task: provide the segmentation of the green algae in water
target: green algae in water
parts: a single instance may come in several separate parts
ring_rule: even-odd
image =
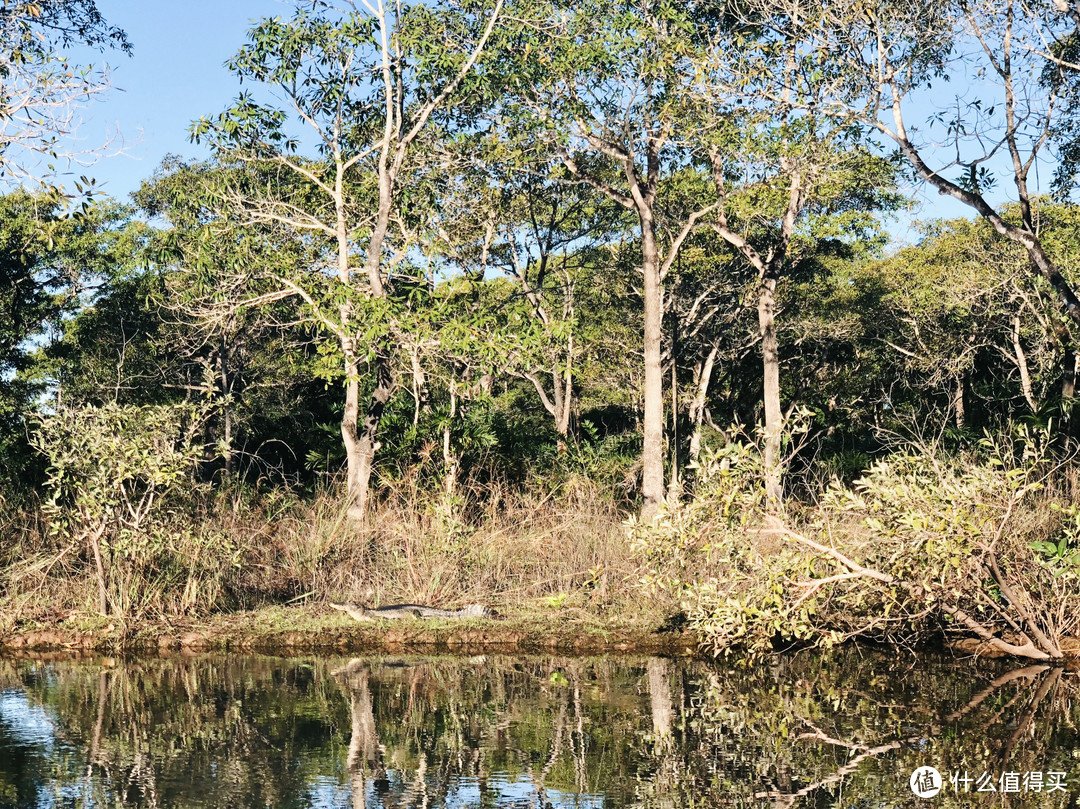
[[[997,667],[945,660],[907,661],[851,649],[829,655],[796,654],[755,669],[651,658],[342,658],[192,657],[67,660],[0,659],[0,807],[548,807],[695,807],[734,806],[849,807],[968,806],[1067,807],[1080,795],[1077,678],[1070,672],[1046,667]],[[910,775],[925,766],[941,773],[938,795],[922,800],[911,790]]]

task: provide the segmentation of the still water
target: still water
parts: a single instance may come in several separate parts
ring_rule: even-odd
[[[0,807],[418,807],[514,807],[829,807],[990,806],[1070,807],[1080,798],[1080,680],[1071,672],[1042,667],[972,665],[971,661],[909,659],[850,650],[825,656],[798,654],[755,668],[658,659],[612,658],[364,658],[177,657],[129,659],[0,659]],[[913,788],[912,771],[933,766],[941,781],[923,769]]]

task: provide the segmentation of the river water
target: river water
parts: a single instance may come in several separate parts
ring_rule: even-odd
[[[1072,671],[944,659],[915,659],[851,649],[827,655],[795,654],[756,667],[651,658],[534,658],[500,657],[302,658],[183,656],[154,658],[0,659],[0,807],[417,807],[514,807],[837,807],[993,806],[1074,807],[1080,797],[1080,682]]]

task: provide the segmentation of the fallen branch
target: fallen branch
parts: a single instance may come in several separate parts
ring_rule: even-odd
[[[1063,655],[1059,647],[1048,638],[1041,630],[1027,606],[1018,598],[1006,581],[997,563],[996,556],[992,551],[988,553],[988,569],[998,586],[1002,594],[1013,608],[1018,612],[1036,639],[1053,659],[1061,659]]]
[[[1031,640],[1027,633],[1020,632],[1021,644],[1011,643],[997,636],[987,627],[958,606],[936,599],[938,609],[984,641],[994,650],[1014,656],[1037,660],[1061,659],[1062,652],[1035,624],[1033,616],[1019,604],[1017,597],[1007,585],[1002,587],[1004,577],[997,568],[996,562],[991,555],[991,572],[1010,605],[1018,611],[1038,643]],[[867,578],[900,588],[918,600],[922,600],[926,594],[923,588],[884,572],[862,565],[838,550],[791,530],[774,519],[768,527],[757,529],[756,533],[781,536],[809,548],[834,560],[850,572],[825,579],[821,583],[856,578]],[[810,593],[805,593],[798,601],[804,600]],[[802,582],[799,586],[810,586],[809,582]]]

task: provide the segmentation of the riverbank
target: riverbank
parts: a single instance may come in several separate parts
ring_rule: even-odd
[[[581,609],[539,610],[518,607],[495,619],[463,619],[382,621],[361,624],[324,605],[274,606],[250,612],[214,616],[205,620],[171,619],[124,624],[100,618],[74,616],[48,624],[24,626],[0,635],[0,650],[50,651],[67,649],[114,653],[171,650],[289,654],[321,651],[346,653],[451,652],[464,654],[499,653],[639,654],[694,655],[699,643],[695,635],[646,618],[604,617]]]
[[[85,653],[89,654],[228,653],[292,656],[312,653],[390,655],[403,653],[468,655],[489,654],[555,654],[581,656],[613,654],[709,658],[714,656],[699,634],[685,627],[685,619],[662,620],[654,616],[602,616],[579,607],[551,610],[535,606],[509,608],[498,618],[448,619],[408,619],[359,623],[321,604],[317,605],[273,606],[246,612],[216,615],[205,619],[167,618],[124,623],[97,616],[77,614],[50,622],[25,622],[14,630],[0,633],[0,654]],[[1013,656],[978,638],[958,637],[905,648],[909,654],[946,652],[959,658],[996,660]],[[1070,670],[1080,668],[1080,637],[1061,638],[1062,661]],[[864,645],[856,638],[850,642],[857,646]]]
[[[654,618],[625,616],[605,617],[583,609],[569,608],[555,611],[521,606],[498,618],[405,620],[359,623],[323,605],[271,606],[248,612],[217,615],[203,620],[175,618],[124,624],[95,616],[77,615],[48,624],[38,623],[0,634],[0,652],[52,652],[75,651],[101,653],[203,652],[290,655],[318,652],[352,654],[441,653],[462,654],[636,654],[687,657],[712,657],[695,632]],[[957,638],[942,646],[959,657],[997,659],[1009,656],[978,638]],[[1080,638],[1065,638],[1061,646],[1070,668],[1080,662]]]
[[[466,523],[465,505],[447,527],[419,500],[382,502],[379,518],[361,535],[345,530],[340,503],[327,495],[271,514],[263,504],[233,513],[216,504],[203,519],[170,535],[168,550],[148,557],[113,554],[105,580],[87,571],[91,554],[77,554],[78,542],[61,547],[56,532],[42,530],[12,545],[19,552],[0,583],[0,649],[77,649],[108,653],[182,649],[222,652],[477,653],[653,654],[764,657],[783,645],[831,647],[856,640],[907,650],[939,649],[948,643],[958,656],[1011,656],[1040,663],[1080,658],[1080,551],[1080,519],[1063,484],[1050,491],[1047,474],[1030,465],[1011,469],[1004,460],[899,453],[875,465],[853,489],[834,481],[818,505],[783,518],[764,512],[751,448],[734,446],[700,470],[695,499],[648,522],[622,521],[616,506],[592,488],[587,501],[491,497],[486,515]],[[406,602],[446,606],[477,602],[498,608],[504,619],[401,620],[362,625],[310,598],[356,598],[371,604]],[[685,632],[660,632],[667,617],[685,609]],[[93,618],[95,603],[126,618]]]

